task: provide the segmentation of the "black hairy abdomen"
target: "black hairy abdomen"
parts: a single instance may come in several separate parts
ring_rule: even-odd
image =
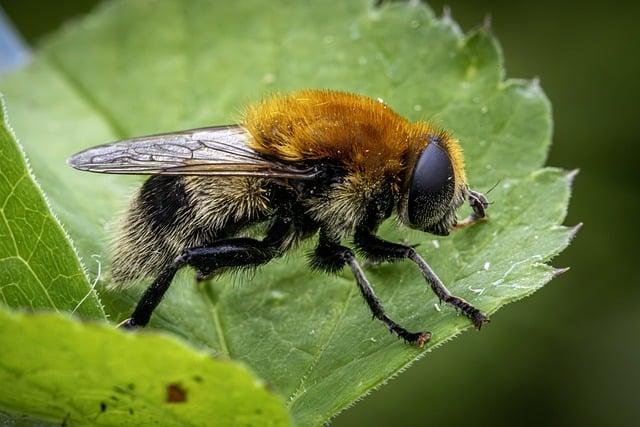
[[[150,177],[143,185],[139,194],[138,200],[141,213],[154,231],[159,233],[165,230],[177,227],[180,221],[190,209],[190,201],[187,195],[185,183],[183,177],[177,176],[168,176],[158,175]]]

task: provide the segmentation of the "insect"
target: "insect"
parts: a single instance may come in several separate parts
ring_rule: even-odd
[[[394,213],[403,225],[437,235],[448,235],[453,228],[464,228],[484,219],[488,203],[484,195],[468,188],[461,148],[452,135],[422,122],[411,123],[380,102],[360,95],[323,90],[306,90],[286,95],[272,97],[247,107],[241,124],[197,129],[135,138],[91,148],[69,158],[69,164],[76,169],[102,173],[151,175],[137,192],[123,220],[113,253],[112,275],[115,283],[127,283],[150,276],[156,278],[143,294],[130,318],[121,324],[126,328],[146,326],[178,270],[186,266],[194,267],[197,280],[204,280],[224,271],[260,266],[294,248],[300,241],[318,236],[309,264],[314,269],[332,273],[348,266],[354,275],[361,294],[376,319],[404,341],[422,348],[432,335],[428,332],[411,332],[392,320],[375,294],[352,249],[341,243],[348,238],[363,257],[376,262],[408,259],[417,265],[427,283],[440,300],[460,310],[478,329],[489,320],[478,308],[451,294],[421,255],[411,246],[386,241],[376,235],[377,227]],[[468,218],[458,221],[455,212],[466,200],[474,210]],[[259,223],[265,228],[262,239],[246,238],[246,231]]]

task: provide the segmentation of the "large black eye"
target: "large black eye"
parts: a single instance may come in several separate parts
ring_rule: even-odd
[[[416,165],[411,179],[408,197],[408,218],[411,224],[421,226],[429,225],[441,217],[449,206],[454,194],[455,182],[453,168],[448,153],[435,142],[431,141],[423,151]]]

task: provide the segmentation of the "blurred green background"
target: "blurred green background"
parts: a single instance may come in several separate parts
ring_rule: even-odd
[[[465,31],[482,22],[487,14],[491,14],[493,30],[503,46],[508,77],[538,78],[553,104],[555,128],[549,164],[569,169],[580,168],[566,224],[585,223],[574,244],[552,263],[558,267],[571,266],[572,270],[526,300],[502,309],[482,333],[467,333],[420,362],[334,420],[334,426],[361,425],[595,425],[638,425],[640,418],[640,272],[636,247],[640,232],[637,217],[640,206],[640,121],[637,116],[640,91],[640,3],[560,2],[545,0],[534,2],[450,0],[429,2],[437,13],[447,4],[456,20]],[[30,45],[68,19],[89,12],[98,1],[82,0],[54,2],[27,0],[0,0],[1,7]]]

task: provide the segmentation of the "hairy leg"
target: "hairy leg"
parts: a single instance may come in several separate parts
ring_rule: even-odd
[[[262,241],[249,238],[233,238],[216,241],[209,245],[187,249],[171,263],[165,267],[152,284],[148,287],[138,303],[131,317],[120,324],[121,327],[127,328],[142,327],[147,325],[153,312],[161,301],[170,286],[177,271],[188,264],[196,269],[196,278],[206,278],[221,268],[239,268],[256,266],[266,263],[280,254],[282,245],[295,231],[292,223],[293,219],[286,209],[288,205],[283,202],[279,214],[268,228],[266,235]]]
[[[477,329],[481,329],[482,325],[489,322],[489,318],[479,310],[461,298],[451,294],[444,284],[427,263],[417,252],[413,247],[403,245],[386,241],[375,236],[371,231],[361,229],[355,232],[354,242],[360,251],[367,257],[374,260],[383,261],[390,261],[404,259],[409,259],[417,264],[430,287],[440,300],[458,309],[469,318]]]
[[[147,325],[153,312],[170,286],[173,279],[178,270],[187,265],[193,266],[197,271],[199,276],[208,276],[218,269],[228,267],[240,267],[255,266],[266,263],[278,254],[273,246],[265,242],[247,238],[235,238],[233,239],[221,240],[209,246],[187,249],[170,264],[166,266],[156,279],[147,289],[139,301],[131,317],[120,325],[125,328],[142,327]]]
[[[358,263],[353,253],[349,248],[342,246],[328,238],[321,233],[319,244],[315,251],[312,261],[312,266],[329,272],[334,272],[340,270],[343,266],[348,265],[354,274],[360,292],[375,318],[383,322],[390,331],[407,342],[415,345],[420,348],[424,346],[432,336],[429,332],[422,332],[414,333],[407,330],[387,316],[382,305],[373,290],[361,267]]]

